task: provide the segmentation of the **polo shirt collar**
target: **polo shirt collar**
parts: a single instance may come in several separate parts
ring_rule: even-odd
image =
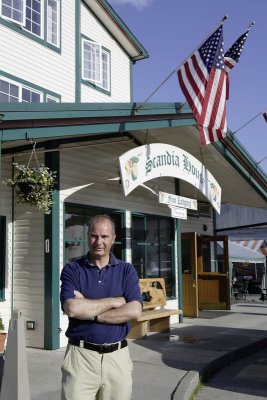
[[[110,252],[109,257],[109,264],[108,262],[107,266],[112,266],[114,267],[118,265],[118,261],[115,256],[112,252]],[[95,266],[95,264],[90,261],[90,252],[88,252],[87,255],[87,264],[90,266]]]

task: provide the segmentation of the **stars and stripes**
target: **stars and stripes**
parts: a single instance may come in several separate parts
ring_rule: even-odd
[[[226,113],[226,76],[224,60],[223,35],[222,23],[197,50],[191,55],[187,59],[178,70],[178,79],[182,90],[192,110],[199,128],[201,144],[208,144],[221,139],[225,137],[227,132]]]
[[[224,56],[225,70],[227,73],[227,95],[226,97],[228,100],[229,96],[229,74],[230,70],[234,67],[239,60],[244,47],[245,42],[247,38],[249,32],[251,28],[254,24],[254,22],[253,22],[244,34],[241,35],[235,42],[230,49],[226,52]]]

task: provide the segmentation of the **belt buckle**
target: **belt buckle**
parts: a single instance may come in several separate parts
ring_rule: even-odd
[[[99,345],[99,352],[100,354],[109,353],[117,349],[114,347],[117,345]]]

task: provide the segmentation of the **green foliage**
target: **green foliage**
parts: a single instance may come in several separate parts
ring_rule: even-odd
[[[14,165],[19,171],[13,179],[9,179],[3,183],[10,187],[15,188],[16,192],[16,198],[18,203],[26,203],[37,208],[37,209],[45,214],[50,214],[51,210],[52,203],[52,197],[53,187],[55,183],[56,172],[52,171],[47,167],[43,165],[34,168],[25,166],[14,162]]]
[[[5,330],[5,326],[4,326],[2,318],[0,316],[0,331],[4,331]]]

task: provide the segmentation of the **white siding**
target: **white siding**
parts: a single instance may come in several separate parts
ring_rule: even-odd
[[[61,3],[62,12],[61,25],[61,43],[60,52],[57,52],[28,37],[21,34],[0,24],[0,35],[1,39],[0,58],[0,70],[10,74],[18,79],[29,82],[56,93],[60,94],[62,102],[75,102],[75,64],[76,60],[75,47],[75,0],[63,0]],[[81,102],[130,102],[130,73],[131,69],[129,57],[122,49],[114,39],[85,5],[81,1],[81,33],[98,42],[110,50],[111,62],[111,96],[89,87],[85,85],[81,85]]]
[[[32,320],[36,321],[36,330],[30,331],[26,331],[26,345],[33,347],[38,347],[43,348],[44,342],[44,222],[43,224],[44,217],[41,212],[31,210],[27,205],[16,205],[15,210],[15,228],[14,245],[14,308],[20,310],[25,320]]]
[[[107,95],[85,85],[82,85],[82,102],[130,102],[130,65],[129,58],[118,44],[108,32],[104,28],[84,4],[82,4],[81,27],[81,32],[92,40],[104,46],[110,51],[111,63],[111,96]]]
[[[5,301],[0,302],[0,314],[3,319],[4,324],[6,330],[8,330],[9,320],[11,316],[12,298],[12,234],[13,230],[12,219],[12,191],[6,185],[2,184],[2,181],[11,178],[11,169],[12,165],[10,157],[9,159],[2,159],[1,165],[0,188],[1,193],[0,200],[0,215],[6,217],[7,230],[6,231],[6,237],[7,241],[6,246],[6,262],[5,267],[6,271],[5,292]]]
[[[32,347],[43,348],[44,344],[44,214],[27,205],[15,203],[14,210],[14,235],[13,286],[14,308],[22,312],[24,319],[36,321],[36,329],[32,331],[26,329],[26,345]],[[29,157],[22,159],[21,157],[15,160],[22,164],[27,164]],[[40,162],[43,162],[42,156],[38,156]]]

